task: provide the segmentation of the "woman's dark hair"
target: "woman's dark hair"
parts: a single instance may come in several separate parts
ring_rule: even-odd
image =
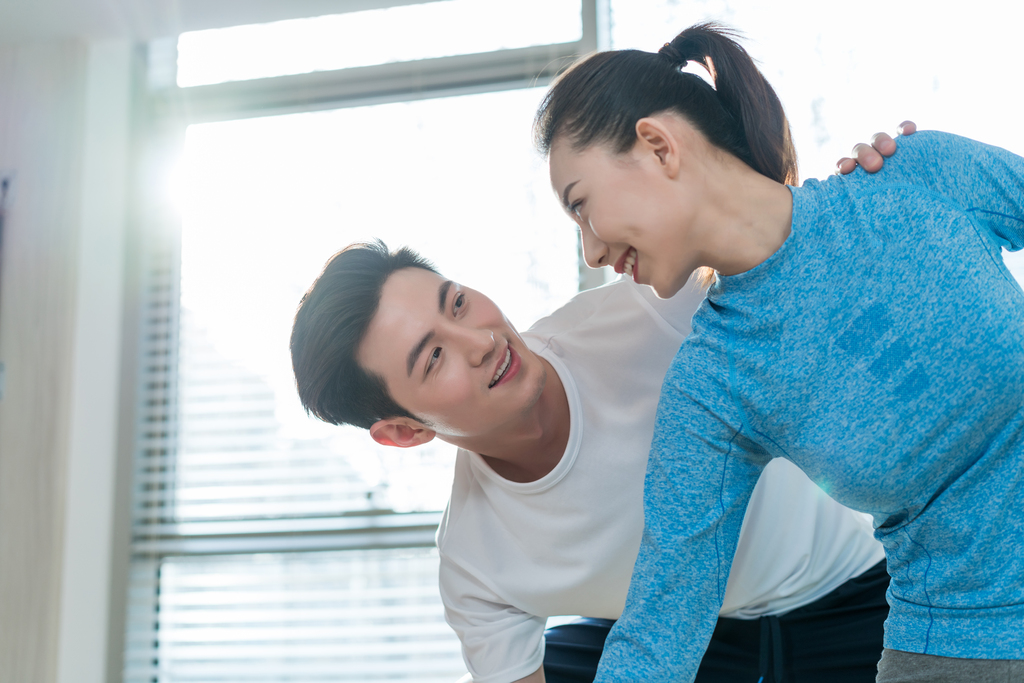
[[[433,265],[411,249],[403,248],[391,253],[381,240],[353,244],[334,255],[301,300],[295,316],[290,345],[293,367],[300,401],[306,411],[329,423],[353,425],[368,429],[378,420],[396,417],[418,419],[394,401],[381,377],[365,371],[356,360],[359,346],[378,308],[383,287],[390,275],[403,268],[419,268],[438,273]]]
[[[600,52],[581,60],[558,77],[541,104],[534,122],[534,140],[541,153],[548,154],[555,140],[564,136],[577,151],[598,143],[608,144],[617,154],[629,151],[636,144],[636,121],[653,114],[669,111],[679,114],[705,136],[711,144],[738,157],[758,172],[781,183],[797,183],[797,161],[787,120],[778,97],[744,49],[736,42],[734,33],[712,22],[688,27],[656,54],[635,50]],[[690,60],[700,63],[709,71],[715,88],[696,75],[679,71]]]

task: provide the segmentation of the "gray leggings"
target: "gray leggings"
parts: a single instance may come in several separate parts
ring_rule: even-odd
[[[878,665],[877,683],[1024,683],[1024,660],[1004,660],[962,659],[912,653],[888,649],[884,649]]]

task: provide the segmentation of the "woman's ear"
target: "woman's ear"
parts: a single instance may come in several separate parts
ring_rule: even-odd
[[[372,439],[382,445],[403,448],[417,446],[431,441],[437,435],[435,431],[427,428],[419,422],[405,418],[392,418],[381,420],[372,425],[369,430]]]
[[[641,156],[653,156],[661,168],[669,177],[674,179],[679,174],[680,164],[680,141],[672,128],[663,117],[650,116],[638,120],[636,124],[637,143],[635,149]]]

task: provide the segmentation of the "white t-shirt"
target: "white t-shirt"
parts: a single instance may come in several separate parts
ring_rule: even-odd
[[[548,615],[577,615],[615,619],[621,616],[643,529],[643,483],[663,376],[684,337],[703,294],[690,286],[671,300],[658,300],[649,289],[624,279],[581,294],[523,334],[530,348],[550,362],[562,380],[569,404],[571,424],[568,446],[558,465],[546,476],[532,483],[513,483],[497,475],[476,452],[458,451],[452,494],[436,538],[441,557],[440,586],[448,621],[461,639],[467,668],[477,683],[509,683],[530,674],[543,664],[543,632]],[[790,462],[777,458],[765,469],[748,507],[720,615],[749,619],[787,612],[817,599],[879,562],[884,555],[865,518],[830,499]]]

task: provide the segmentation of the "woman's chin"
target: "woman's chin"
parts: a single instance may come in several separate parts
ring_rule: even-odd
[[[653,283],[648,285],[660,299],[670,299],[682,288],[677,286],[668,286],[664,283]]]

